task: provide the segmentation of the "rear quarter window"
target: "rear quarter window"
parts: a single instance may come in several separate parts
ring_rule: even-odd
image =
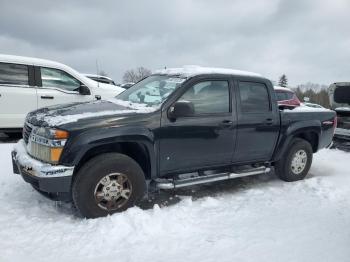
[[[283,92],[281,92],[277,91],[276,93],[277,99],[278,101],[282,101],[287,99],[286,94]]]
[[[293,99],[294,93],[287,91],[276,91],[277,100],[280,101],[289,100]]]

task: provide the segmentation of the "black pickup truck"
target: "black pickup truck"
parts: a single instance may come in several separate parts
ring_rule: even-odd
[[[72,104],[40,109],[28,114],[23,132],[23,139],[17,143],[12,153],[14,173],[18,173],[38,191],[56,200],[72,201],[84,217],[98,217],[124,210],[138,203],[150,191],[172,189],[268,172],[273,166],[278,177],[286,181],[294,181],[302,179],[306,176],[311,165],[313,153],[331,143],[335,127],[335,111],[300,107],[291,110],[278,107],[273,87],[270,81],[257,74],[236,70],[189,67],[183,68],[161,70],[139,82],[110,101],[99,101],[77,104]]]

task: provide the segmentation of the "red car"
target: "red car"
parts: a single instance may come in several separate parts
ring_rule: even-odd
[[[297,96],[296,95],[291,89],[283,87],[275,86],[274,89],[275,90],[279,106],[280,105],[292,106],[296,107],[301,105],[301,103]]]

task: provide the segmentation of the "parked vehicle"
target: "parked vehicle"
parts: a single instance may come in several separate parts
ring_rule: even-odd
[[[126,89],[127,89],[134,85],[136,83],[130,82],[126,83],[124,83],[120,86],[122,87]]]
[[[338,121],[334,136],[334,146],[341,149],[345,150],[350,151],[350,82],[338,82],[330,85],[329,89],[328,89],[330,101],[331,108],[335,110],[337,115],[337,121]]]
[[[301,102],[301,105],[314,108],[324,108],[324,107],[318,104],[314,103],[307,102],[303,102],[302,104]]]
[[[88,78],[100,83],[110,84],[111,85],[115,85],[116,87],[116,84],[112,78],[106,76],[90,74],[82,74]]]
[[[122,93],[114,100],[60,106],[55,108],[44,108],[28,114],[24,130],[24,139],[17,143],[12,154],[14,173],[21,174],[24,180],[40,192],[54,199],[72,201],[84,217],[98,217],[124,210],[138,203],[148,191],[176,189],[182,187],[268,172],[272,166],[283,181],[294,181],[302,179],[306,176],[311,165],[313,153],[331,143],[335,125],[335,112],[330,110],[299,107],[292,110],[279,110],[272,83],[258,74],[241,71],[195,67],[182,68],[162,70],[144,79]]]
[[[106,99],[114,97],[124,90],[123,88],[98,83],[82,75],[68,66],[55,62],[47,60],[27,57],[4,55],[0,55],[0,131],[9,133],[21,131],[23,127],[25,117],[28,112],[40,108],[65,103],[92,101],[98,99]]]
[[[293,107],[300,106],[301,104],[300,100],[298,98],[295,93],[291,89],[283,87],[275,86],[274,88],[276,93],[277,99],[279,105],[285,105],[283,106]]]

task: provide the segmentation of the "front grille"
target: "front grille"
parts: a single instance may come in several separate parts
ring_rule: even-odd
[[[25,144],[28,144],[28,142],[31,132],[33,128],[34,127],[30,124],[26,122],[24,125],[23,132],[23,138],[25,142]]]
[[[50,162],[51,156],[51,152],[50,147],[36,143],[32,141],[31,141],[28,153],[34,158],[38,160],[46,162]]]

